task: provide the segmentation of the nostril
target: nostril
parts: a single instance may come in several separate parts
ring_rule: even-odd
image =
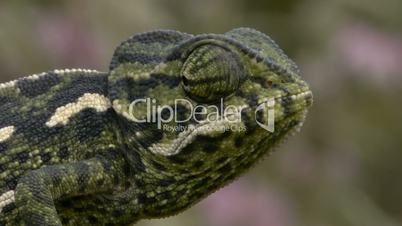
[[[272,81],[267,81],[267,83],[268,87],[272,87],[273,83]]]

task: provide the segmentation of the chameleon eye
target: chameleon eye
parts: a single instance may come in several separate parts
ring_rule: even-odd
[[[194,100],[200,102],[214,102],[231,94],[238,89],[241,79],[245,74],[245,70],[238,56],[234,52],[219,46],[210,44],[206,44],[196,48],[190,53],[185,62],[181,74],[183,87],[186,93]]]

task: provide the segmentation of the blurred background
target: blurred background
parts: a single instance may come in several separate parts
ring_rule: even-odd
[[[393,226],[402,225],[402,125],[401,117],[402,75],[402,0],[275,0],[168,0],[109,1],[105,0],[69,1],[45,0],[0,1],[0,82],[51,69],[81,67],[106,71],[115,47],[132,34],[158,28],[175,29],[190,33],[223,33],[235,27],[246,26],[255,28],[270,35],[301,68],[302,76],[311,84],[315,101],[301,133],[291,138],[270,157],[264,160],[238,181],[219,191],[189,210],[177,216],[161,220],[146,220],[139,222],[139,226],[380,226]]]

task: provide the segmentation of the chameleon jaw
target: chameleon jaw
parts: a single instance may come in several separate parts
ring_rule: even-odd
[[[234,124],[232,120],[227,120],[227,117],[222,117],[224,118],[214,121],[206,121],[196,125],[189,125],[187,129],[179,134],[176,139],[169,143],[159,143],[151,145],[149,148],[150,151],[155,154],[159,154],[165,156],[172,156],[178,154],[181,150],[194,141],[197,135],[207,135],[213,133],[220,133],[226,129],[228,125]],[[284,98],[288,98],[294,101],[302,101],[307,99],[312,98],[312,92],[309,90],[295,94],[286,96],[282,96],[274,97],[274,103],[279,104]],[[265,98],[264,101],[259,104],[270,104],[273,98]],[[243,110],[251,109],[253,107],[247,106],[243,106],[242,109]],[[237,119],[240,121],[234,120],[238,123],[242,123],[240,119]],[[311,101],[305,105],[311,105]],[[236,117],[236,113],[229,116],[233,116]]]
[[[213,133],[222,133],[227,127],[231,122],[225,119],[222,119],[211,122],[205,122],[195,125],[189,125],[187,129],[179,134],[176,139],[169,143],[162,143],[154,144],[148,149],[155,154],[159,154],[165,156],[170,156],[178,154],[181,150],[194,141],[195,138],[199,135],[207,135]]]

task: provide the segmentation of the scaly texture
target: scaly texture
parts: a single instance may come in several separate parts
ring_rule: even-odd
[[[116,50],[111,62],[109,72],[78,69],[50,71],[0,85],[0,225],[128,225],[145,218],[163,217],[177,214],[228,183],[244,172],[303,123],[308,108],[312,102],[312,95],[308,86],[299,75],[297,67],[268,36],[249,28],[240,28],[221,35],[217,34],[190,35],[174,31],[160,30],[139,34],[122,43]],[[268,132],[261,125],[270,121],[275,123],[275,131]],[[156,110],[154,116],[145,117],[150,109]],[[230,111],[213,111],[219,107]],[[268,119],[270,112],[274,114],[274,119]],[[167,106],[171,106],[176,112],[170,112]],[[168,120],[173,113],[176,120]],[[269,109],[260,107],[267,104]],[[165,106],[161,110],[155,106]]]

